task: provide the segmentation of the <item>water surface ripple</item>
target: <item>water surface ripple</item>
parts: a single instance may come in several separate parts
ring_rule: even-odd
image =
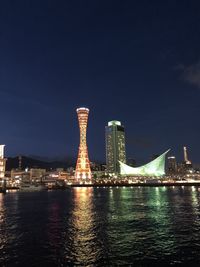
[[[200,192],[197,187],[136,187],[134,188],[74,188],[63,191],[35,192],[10,192],[5,195],[0,194],[0,266],[151,266],[171,265],[200,266]]]

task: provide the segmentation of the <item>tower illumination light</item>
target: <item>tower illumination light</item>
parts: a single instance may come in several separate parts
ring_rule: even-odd
[[[89,159],[88,154],[87,144],[86,139],[87,126],[89,110],[88,108],[81,107],[83,108],[79,108],[75,111],[77,111],[79,125],[80,133],[80,142],[78,154],[77,162],[76,166],[75,177],[77,180],[84,179],[91,179],[91,172]]]

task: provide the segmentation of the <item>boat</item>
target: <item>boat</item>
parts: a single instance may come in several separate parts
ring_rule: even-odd
[[[0,188],[0,193],[4,193],[5,194],[6,193],[6,189],[4,188]]]
[[[19,191],[40,191],[47,190],[47,187],[44,185],[38,184],[25,183],[21,184],[21,185],[19,189]]]
[[[6,191],[6,182],[5,177],[3,181],[2,178],[0,181],[1,185],[0,189],[0,193],[4,193],[5,195]]]

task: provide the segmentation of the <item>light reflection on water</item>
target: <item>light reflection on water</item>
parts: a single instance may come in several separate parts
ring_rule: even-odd
[[[5,214],[4,203],[4,199],[3,194],[0,194],[0,251],[4,252],[4,250],[6,243],[6,239],[4,234],[5,224]]]
[[[21,193],[17,192],[4,195],[0,193],[0,265],[11,266],[126,266],[136,265],[145,266],[150,264],[159,266],[164,263],[170,264],[185,263],[198,266],[200,262],[200,193],[196,187],[156,187],[136,188],[74,188],[64,191]]]
[[[93,188],[74,188],[73,197],[73,204],[72,213],[69,221],[68,236],[69,234],[70,247],[66,243],[66,248],[65,255],[68,260],[77,264],[88,264],[96,260],[96,250],[99,248],[96,248],[95,239],[96,234],[95,233],[95,227],[93,207]]]

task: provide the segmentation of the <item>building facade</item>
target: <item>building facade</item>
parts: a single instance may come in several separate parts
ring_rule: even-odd
[[[105,127],[106,150],[106,160],[107,172],[110,173],[114,173],[119,174],[120,172],[120,168],[119,161],[125,163],[126,163],[126,159],[125,140],[125,133],[124,126],[122,126],[120,121],[112,121],[108,122],[108,126]]]
[[[0,145],[0,179],[4,178],[5,176],[6,159],[4,157],[4,149],[5,145]]]
[[[171,174],[176,174],[178,169],[177,166],[177,164],[175,156],[171,156],[169,157],[168,158],[168,173]]]

